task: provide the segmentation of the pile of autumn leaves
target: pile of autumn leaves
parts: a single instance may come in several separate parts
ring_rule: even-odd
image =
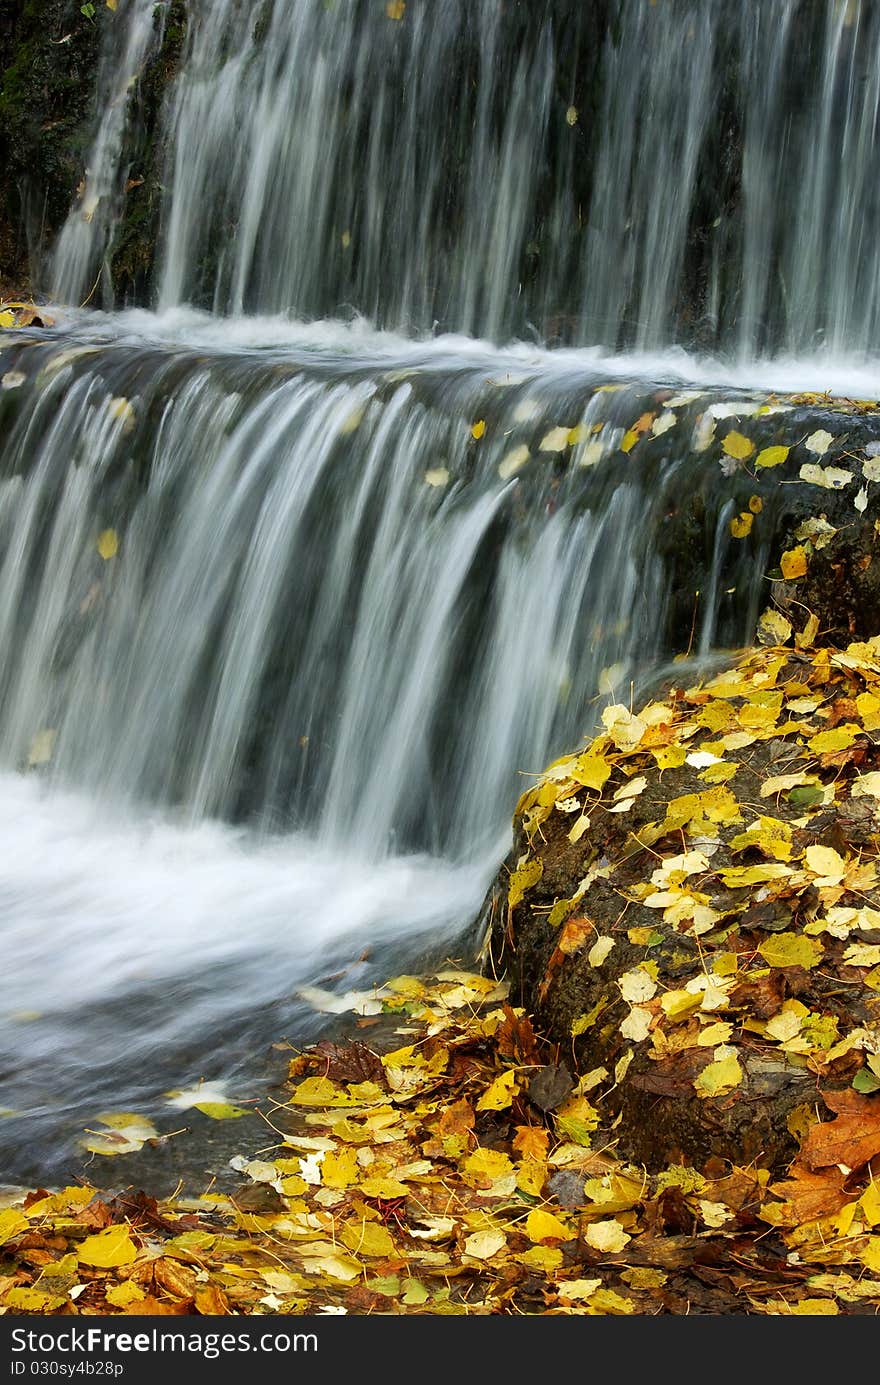
[[[550,1115],[545,1094],[559,1076],[558,1055],[537,1040],[527,1015],[507,1003],[504,982],[452,969],[427,978],[397,977],[379,991],[386,1018],[362,1022],[361,1036],[344,1044],[322,1043],[292,1061],[288,1101],[265,1108],[272,1145],[235,1163],[246,1179],[236,1193],[158,1202],[130,1189],[111,1196],[84,1185],[8,1198],[0,1213],[0,1309],[9,1314],[469,1314],[847,1313],[875,1310],[880,1302],[880,1197],[869,1168],[880,1147],[880,1116],[868,1125],[843,1102],[836,1120],[812,1126],[801,1156],[781,1183],[755,1167],[669,1168],[653,1176],[616,1158],[593,1075],[583,1077]],[[369,1041],[372,1024],[385,1025],[382,1054]],[[595,1115],[582,1119],[588,1095]]]

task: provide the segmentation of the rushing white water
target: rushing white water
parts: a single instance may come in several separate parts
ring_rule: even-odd
[[[410,0],[395,20],[377,0],[289,0],[256,8],[229,0],[194,0],[187,13],[188,40],[155,137],[162,149],[163,229],[153,288],[163,307],[196,301],[219,312],[289,312],[316,319],[356,311],[389,328],[457,331],[501,341],[513,336],[654,350],[679,340],[738,351],[743,358],[771,352],[863,352],[875,346],[880,325],[880,243],[874,233],[880,177],[880,7],[872,0],[614,0],[590,5],[508,6],[497,0]],[[130,94],[151,52],[159,52],[166,5],[129,0],[106,18],[106,72],[84,194],[74,206],[56,255],[55,292],[69,302],[82,302],[101,263],[109,264],[131,156]]]
[[[0,1125],[8,1170],[46,1166],[100,1108],[152,1109],[168,1086],[241,1071],[245,1048],[306,1023],[299,988],[329,975],[343,987],[369,984],[423,956],[470,948],[482,895],[509,843],[512,805],[550,758],[590,734],[606,701],[636,698],[663,661],[690,648],[704,657],[753,637],[768,552],[731,541],[735,482],[693,456],[696,420],[712,401],[773,388],[880,398],[880,242],[877,223],[880,8],[868,0],[639,0],[511,6],[496,0],[408,0],[404,7],[328,0],[191,0],[185,49],[153,140],[162,150],[162,234],[152,281],[159,314],[77,312],[96,284],[110,304],[115,246],[136,139],[138,82],[162,47],[168,4],[126,0],[102,16],[107,35],[86,177],[54,256],[58,328],[20,346],[0,390],[0,810],[0,930],[5,986],[0,1001],[0,1102],[21,1112]],[[646,461],[619,451],[625,429],[660,402],[675,414]],[[685,510],[687,544],[669,541]]]

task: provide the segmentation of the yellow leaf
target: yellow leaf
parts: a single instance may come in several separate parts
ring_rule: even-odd
[[[632,449],[638,440],[640,435],[635,429],[629,429],[624,433],[620,446],[621,450],[628,454]]]
[[[346,1095],[338,1085],[328,1078],[321,1076],[314,1076],[306,1079],[299,1083],[293,1092],[291,1099],[295,1104],[313,1106],[329,1106],[351,1104]]]
[[[613,1254],[622,1251],[626,1246],[631,1238],[616,1219],[597,1221],[588,1225],[583,1233],[583,1239],[593,1248],[603,1252]]]
[[[790,875],[790,868],[781,863],[770,863],[748,867],[735,867],[722,869],[719,873],[725,885],[731,888],[744,888]]]
[[[533,1197],[540,1197],[547,1177],[547,1164],[531,1159],[525,1159],[517,1166],[516,1175],[516,1183],[519,1190]]]
[[[749,512],[741,512],[738,516],[730,521],[730,532],[733,537],[739,539],[747,537],[750,533],[752,528],[754,516]]]
[[[117,0],[106,0],[106,7],[112,11],[116,12],[117,6]]]
[[[521,1254],[515,1256],[516,1261],[530,1269],[549,1274],[554,1273],[563,1262],[563,1254],[558,1248],[541,1244],[537,1244]]]
[[[684,746],[673,745],[657,750],[653,750],[652,753],[656,763],[661,772],[668,769],[679,767],[685,763],[687,753]]]
[[[522,444],[511,449],[503,458],[498,467],[498,473],[501,478],[506,480],[517,473],[528,462],[530,454],[528,446]]]
[[[610,777],[611,767],[604,757],[586,754],[578,758],[571,771],[571,777],[574,781],[583,786],[599,792]]]
[[[49,763],[51,760],[57,732],[53,729],[43,729],[35,734],[31,742],[28,754],[28,767],[34,767]]]
[[[349,1144],[337,1152],[330,1151],[326,1153],[321,1165],[322,1184],[326,1187],[341,1189],[350,1186],[356,1182],[359,1169],[357,1161],[357,1150]]]
[[[743,1072],[735,1053],[731,1052],[707,1065],[695,1080],[694,1086],[699,1097],[708,1098],[722,1095],[732,1090],[742,1082]]]
[[[221,1120],[238,1118],[249,1114],[245,1109],[223,1102],[206,1101],[193,1103],[194,1108],[213,1119]]]
[[[394,1241],[387,1229],[377,1222],[363,1221],[359,1223],[346,1223],[339,1234],[342,1242],[352,1253],[386,1258],[394,1252]]]
[[[590,826],[590,816],[583,812],[575,821],[568,834],[568,839],[572,844],[576,844],[581,838]]]
[[[837,751],[848,748],[853,742],[862,728],[853,723],[845,723],[833,729],[818,733],[809,739],[807,743],[810,749],[816,753],[825,753]]]
[[[477,1260],[487,1260],[507,1246],[506,1237],[500,1230],[488,1230],[472,1234],[465,1240],[463,1250],[465,1255]]]
[[[129,1280],[119,1284],[111,1285],[105,1292],[106,1301],[112,1306],[120,1308],[125,1308],[136,1302],[143,1301],[145,1294],[136,1284]]]
[[[82,1263],[99,1268],[116,1268],[132,1263],[136,1258],[136,1249],[130,1237],[127,1225],[114,1225],[104,1231],[86,1238],[78,1249],[78,1259]]]
[[[501,1110],[510,1106],[519,1089],[515,1072],[508,1069],[493,1081],[476,1103],[476,1110]]]
[[[15,324],[15,318],[13,313],[9,311],[2,311],[0,314],[0,328],[6,329],[13,328]]]
[[[755,450],[755,444],[747,437],[735,430],[730,430],[722,441],[722,449],[727,455],[739,460],[745,460],[752,456]]]
[[[508,902],[511,907],[516,907],[522,900],[526,892],[540,880],[543,874],[543,863],[540,858],[533,858],[511,873],[508,892]]]
[[[816,876],[820,877],[820,883],[827,884],[837,884],[842,882],[846,869],[846,863],[836,850],[830,847],[818,845],[807,846],[804,857],[807,866]]]
[[[794,580],[804,575],[807,571],[807,557],[805,549],[800,545],[793,549],[783,553],[780,560],[780,566],[783,576],[787,580]]]
[[[364,1269],[359,1262],[351,1257],[340,1255],[323,1255],[323,1256],[303,1258],[303,1266],[307,1273],[325,1276],[344,1282],[350,1282],[361,1277]]]
[[[378,1176],[364,1179],[359,1186],[361,1191],[367,1196],[387,1200],[408,1195],[410,1190],[405,1184],[393,1178]]]
[[[792,932],[781,932],[770,937],[758,947],[758,951],[767,963],[774,968],[797,966],[810,970],[824,957],[824,950],[820,942]]]
[[[387,0],[385,11],[387,18],[398,21],[403,18],[406,6],[405,0]]]
[[[602,1278],[586,1279],[581,1278],[564,1282],[558,1285],[557,1292],[560,1299],[564,1301],[577,1301],[591,1298],[602,1285]]]
[[[96,546],[98,554],[106,561],[114,557],[118,550],[118,537],[115,529],[106,529],[99,535]]]
[[[549,430],[542,439],[538,449],[543,452],[562,452],[568,447],[570,430],[567,426],[558,426]]]
[[[466,1181],[472,1187],[488,1187],[497,1180],[513,1173],[513,1166],[508,1156],[498,1151],[480,1147],[464,1160],[461,1167]]]
[[[533,1208],[528,1216],[525,1227],[525,1233],[532,1242],[541,1242],[552,1239],[561,1240],[567,1240],[571,1238],[572,1233],[568,1226],[559,1218],[554,1215],[539,1208]]]
[[[485,434],[486,424],[484,419],[480,419],[471,427],[471,435],[475,440],[479,440]]]
[[[15,1209],[9,1208],[0,1210],[0,1245],[6,1241],[28,1227],[29,1223],[27,1216]]]
[[[593,967],[598,967],[602,965],[615,945],[614,939],[608,936],[600,936],[593,945],[587,954],[589,963]]]
[[[566,111],[566,122],[569,126],[573,126],[577,123],[578,117],[578,110],[573,106],[569,106]]]
[[[33,1288],[18,1287],[10,1290],[5,1297],[4,1306],[15,1310],[48,1314],[52,1314],[66,1302],[65,1298],[55,1295],[50,1295]]]
[[[755,460],[756,467],[767,468],[778,466],[786,461],[790,450],[788,446],[770,446],[759,452]]]
[[[769,646],[786,644],[792,636],[792,627],[789,621],[777,611],[768,608],[761,616],[758,622],[756,634],[760,644]]]

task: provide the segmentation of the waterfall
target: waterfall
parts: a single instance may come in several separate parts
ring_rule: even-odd
[[[100,1109],[158,1110],[163,1091],[199,1077],[246,1080],[251,1047],[314,1027],[303,987],[371,985],[391,972],[472,947],[479,904],[509,845],[511,810],[535,774],[594,731],[608,702],[634,703],[676,657],[707,659],[752,640],[767,589],[768,541],[738,542],[729,525],[757,482],[702,452],[706,420],[746,418],[775,429],[763,389],[827,390],[876,399],[880,264],[877,224],[880,8],[869,0],[556,0],[548,5],[482,0],[190,0],[125,0],[100,15],[105,37],[84,180],[54,249],[54,328],[4,335],[0,347],[0,812],[7,848],[0,866],[0,927],[9,991],[0,1008],[0,1155],[13,1173],[71,1164],[76,1135]],[[160,213],[145,303],[114,299],[128,185],[146,180]],[[158,63],[171,74],[161,103],[138,100]]]
[[[677,341],[739,353],[871,351],[880,325],[880,248],[874,235],[879,181],[880,9],[870,0],[677,0],[597,0],[596,4],[509,5],[497,0],[409,0],[402,10],[375,0],[294,0],[254,7],[227,0],[193,0],[186,43],[159,125],[162,230],[153,273],[154,302],[165,308],[193,301],[220,313],[284,313],[307,319],[361,314],[381,326],[412,332],[455,330],[498,341],[516,337],[655,349]],[[103,256],[110,265],[128,167],[128,94],[159,43],[166,6],[131,0],[107,24],[106,71],[85,187],[58,245],[55,296],[80,303]]]

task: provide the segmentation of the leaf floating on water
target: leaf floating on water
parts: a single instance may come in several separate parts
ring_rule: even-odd
[[[486,424],[484,419],[480,419],[471,426],[471,435],[475,440],[479,440],[485,434]]]
[[[104,1130],[87,1130],[88,1138],[79,1140],[81,1146],[90,1152],[103,1155],[112,1156],[138,1152],[147,1140],[159,1137],[159,1132],[149,1119],[132,1113],[120,1113],[116,1114],[105,1114],[97,1117],[98,1124],[104,1126]]]
[[[517,473],[529,460],[530,454],[529,448],[525,445],[521,445],[508,452],[499,465],[498,473],[501,478],[506,480]]]
[[[106,529],[99,535],[96,546],[97,551],[102,558],[106,561],[114,557],[118,551],[118,537],[115,529]]]
[[[2,378],[2,388],[8,390],[18,388],[25,383],[26,377],[24,373],[12,370],[5,373]]]
[[[754,517],[751,512],[744,511],[738,516],[731,520],[729,526],[732,537],[739,539],[747,537],[750,533],[752,528]]]
[[[123,397],[116,397],[109,400],[107,407],[110,417],[121,424],[123,432],[127,433],[131,431],[136,421],[135,411],[130,401]]]
[[[787,460],[790,450],[789,446],[770,446],[759,452],[755,460],[755,466],[759,468],[771,468],[782,464]]]
[[[805,441],[804,445],[806,450],[818,456],[824,455],[833,442],[833,436],[826,430],[820,429],[812,433]]]
[[[15,325],[15,318],[13,313],[7,310],[0,312],[0,328],[7,329],[13,328]]]
[[[548,431],[540,442],[540,451],[558,453],[563,451],[569,446],[570,428],[563,426],[557,426]]]
[[[51,760],[57,733],[55,729],[43,729],[35,734],[32,740],[28,755],[28,767],[32,768],[49,763]]]
[[[571,104],[566,111],[566,121],[569,126],[574,126],[578,120],[578,109]]]
[[[384,1008],[380,996],[387,992],[349,991],[341,995],[316,987],[307,986],[299,989],[297,995],[315,1009],[323,1013],[341,1014],[350,1011],[364,1016],[380,1014]]]
[[[385,12],[387,17],[392,20],[398,21],[403,18],[406,6],[405,0],[389,0],[385,7]]]
[[[755,450],[755,444],[747,437],[735,430],[730,430],[722,441],[722,449],[729,456],[739,460],[745,460],[752,456]]]
[[[425,484],[437,488],[443,488],[448,484],[450,477],[448,469],[444,467],[430,469],[425,472],[424,479]]]
[[[194,1107],[210,1118],[218,1120],[235,1119],[249,1114],[245,1109],[231,1105],[230,1103],[222,1102],[203,1101],[193,1103]]]
[[[651,429],[652,435],[656,437],[660,436],[673,427],[677,421],[677,416],[672,410],[667,410],[658,417],[654,422]]]

